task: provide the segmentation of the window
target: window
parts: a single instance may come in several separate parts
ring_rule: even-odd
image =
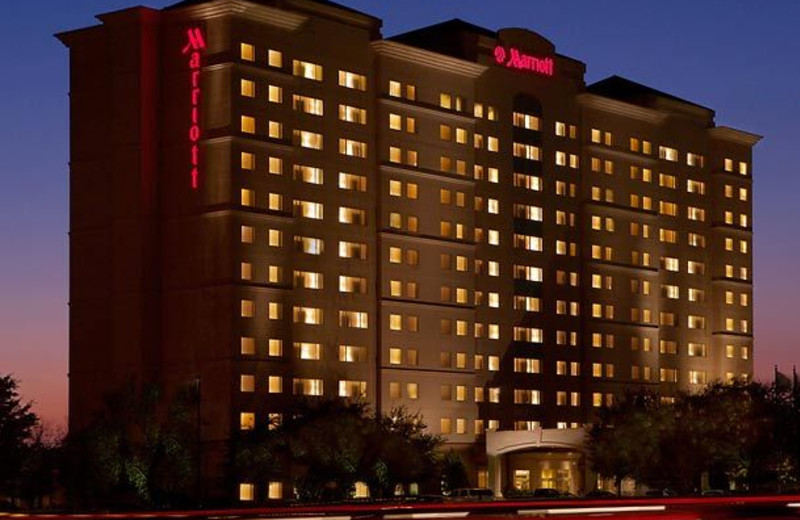
[[[255,414],[251,412],[241,412],[240,415],[240,430],[253,430],[255,427]]]
[[[279,51],[271,49],[268,49],[267,54],[267,64],[269,67],[282,68],[282,53]]]
[[[240,129],[242,133],[255,134],[255,118],[250,116],[241,116],[240,121]]]
[[[323,148],[323,138],[322,134],[301,130],[294,130],[294,135],[295,141],[300,147],[305,148],[320,150]]]
[[[339,181],[338,185],[340,189],[365,192],[367,188],[367,177],[348,173],[339,172]]]
[[[294,270],[294,283],[296,288],[301,288],[315,290],[321,290],[323,287],[323,277],[322,273],[317,272]]]
[[[314,63],[298,60],[293,60],[293,75],[316,81],[322,81],[322,66]]]
[[[241,79],[240,82],[240,90],[241,96],[245,97],[249,97],[251,98],[255,97],[255,82],[251,80]]]
[[[339,70],[338,81],[339,86],[356,90],[365,91],[367,86],[367,80],[366,76],[343,70]]]
[[[339,258],[352,258],[364,260],[367,258],[367,245],[362,243],[339,241]]]
[[[273,85],[268,85],[268,101],[272,103],[282,103],[283,99],[283,91],[281,87]]]
[[[321,308],[294,306],[293,311],[293,319],[294,323],[298,323],[310,325],[320,325],[323,321],[323,311]]]
[[[366,381],[344,380],[339,380],[339,388],[338,397],[355,398],[366,397],[367,389],[367,385]]]
[[[241,243],[253,243],[254,237],[254,228],[251,226],[246,226],[244,224],[241,228]]]
[[[513,156],[529,160],[540,161],[541,159],[541,148],[530,144],[518,143],[514,142],[512,149]]]
[[[244,61],[255,61],[255,49],[252,44],[244,43],[240,43],[240,59]]]
[[[368,313],[366,312],[339,310],[339,326],[344,328],[367,329],[368,327]]]
[[[676,149],[664,146],[659,146],[659,159],[666,160],[672,162],[678,162],[678,152]]]
[[[316,379],[294,378],[293,381],[293,395],[322,396],[323,394],[323,379]]]
[[[540,128],[540,118],[534,115],[516,112],[513,112],[512,117],[512,122],[514,126],[530,130],[538,131]]]
[[[366,143],[349,139],[339,138],[339,154],[361,158],[366,158],[367,154],[367,145]]]
[[[362,125],[367,123],[367,112],[365,109],[343,104],[339,104],[339,119],[343,121],[355,123]]]
[[[366,210],[341,206],[339,209],[339,214],[338,219],[339,223],[359,225],[366,225]]]
[[[366,362],[367,352],[366,347],[349,345],[339,345],[339,362],[356,363]]]
[[[268,121],[268,137],[276,139],[281,139],[283,136],[283,126],[281,123],[274,121]]]
[[[323,220],[323,204],[315,202],[300,200],[294,200],[294,214],[301,217],[318,220]]]
[[[294,164],[294,179],[299,180],[305,183],[319,185],[323,185],[323,170],[320,168],[297,164]]]
[[[313,115],[322,116],[324,111],[323,99],[321,99],[295,94],[292,96],[293,104],[293,109],[302,112]]]
[[[321,360],[322,347],[321,343],[302,342],[295,342],[293,346],[296,357],[302,360]]]

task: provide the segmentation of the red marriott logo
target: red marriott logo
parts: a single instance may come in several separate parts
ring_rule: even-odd
[[[554,62],[552,58],[543,58],[525,54],[513,47],[507,49],[499,44],[494,50],[494,57],[497,64],[513,69],[531,72],[547,76],[554,76]]]
[[[189,138],[191,145],[190,157],[191,165],[191,185],[193,189],[197,189],[199,185],[199,141],[201,133],[200,122],[200,113],[201,89],[200,85],[201,63],[200,51],[206,49],[206,45],[202,31],[198,28],[189,28],[187,32],[187,42],[181,52],[189,57],[188,64],[190,72],[191,93],[190,97],[191,109],[191,117],[189,129]]]

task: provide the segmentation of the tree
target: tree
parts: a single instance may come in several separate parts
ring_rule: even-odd
[[[79,432],[70,432],[66,442],[64,481],[72,503],[95,507],[112,505],[168,507],[187,502],[192,493],[196,473],[193,442],[195,424],[191,421],[190,404],[194,397],[189,387],[182,389],[168,404],[157,385],[145,385],[140,388],[131,384],[107,396],[105,409],[89,427]]]
[[[37,416],[31,411],[31,403],[23,404],[17,390],[18,382],[10,375],[0,376],[0,494],[15,496],[17,492],[18,477],[22,469],[30,450],[30,444],[39,421]]]
[[[592,469],[602,476],[614,478],[618,494],[620,494],[622,481],[627,478],[632,478],[638,481],[650,480],[649,467],[659,465],[660,451],[660,440],[663,431],[671,428],[671,417],[662,405],[658,395],[643,389],[635,392],[631,391],[627,392],[610,406],[605,406],[600,409],[596,421],[589,431],[589,439],[587,447],[589,461]]]
[[[714,487],[727,488],[732,480],[740,488],[755,490],[778,490],[798,483],[798,470],[800,430],[800,397],[783,388],[737,381],[729,384],[714,383],[695,393],[680,393],[669,403],[662,403],[658,395],[646,392],[628,393],[612,406],[601,409],[589,433],[588,452],[592,468],[602,475],[614,477],[619,488],[622,479],[628,477],[652,487],[669,487],[685,494],[701,489],[704,474],[708,474]]]
[[[438,436],[429,434],[421,417],[399,407],[386,414],[371,412],[365,403],[340,399],[299,401],[288,410],[280,424],[272,423],[249,432],[243,432],[233,441],[234,468],[240,478],[258,481],[277,479],[290,481],[302,501],[341,500],[351,497],[356,482],[364,482],[369,486],[371,494],[376,497],[393,496],[396,487],[437,475],[436,449],[441,442]]]
[[[374,463],[376,470],[369,478],[370,490],[375,496],[381,497],[392,496],[398,485],[405,486],[415,482],[422,482],[427,487],[439,486],[436,476],[439,465],[437,450],[442,443],[441,437],[428,432],[426,423],[420,413],[409,412],[407,408],[400,406],[392,409],[386,414],[375,414],[374,421],[377,425],[377,437],[371,439],[370,444],[377,452],[377,458]]]
[[[468,487],[469,483],[467,472],[463,461],[461,457],[456,451],[451,449],[443,454],[440,461],[440,466],[441,480],[443,491],[450,492],[456,489]]]

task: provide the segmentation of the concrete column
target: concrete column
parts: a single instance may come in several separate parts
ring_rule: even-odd
[[[488,455],[488,479],[490,488],[496,497],[500,498],[502,497],[503,465],[503,455]]]

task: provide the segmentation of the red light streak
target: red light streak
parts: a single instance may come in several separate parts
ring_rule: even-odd
[[[199,185],[199,150],[198,143],[201,137],[200,116],[201,88],[200,84],[201,64],[201,56],[200,51],[206,49],[206,43],[201,28],[189,28],[187,32],[187,42],[182,51],[183,55],[189,54],[188,65],[191,72],[190,79],[191,93],[190,97],[191,107],[191,119],[188,133],[191,146],[190,152],[191,170],[191,185],[193,189],[197,189]]]

